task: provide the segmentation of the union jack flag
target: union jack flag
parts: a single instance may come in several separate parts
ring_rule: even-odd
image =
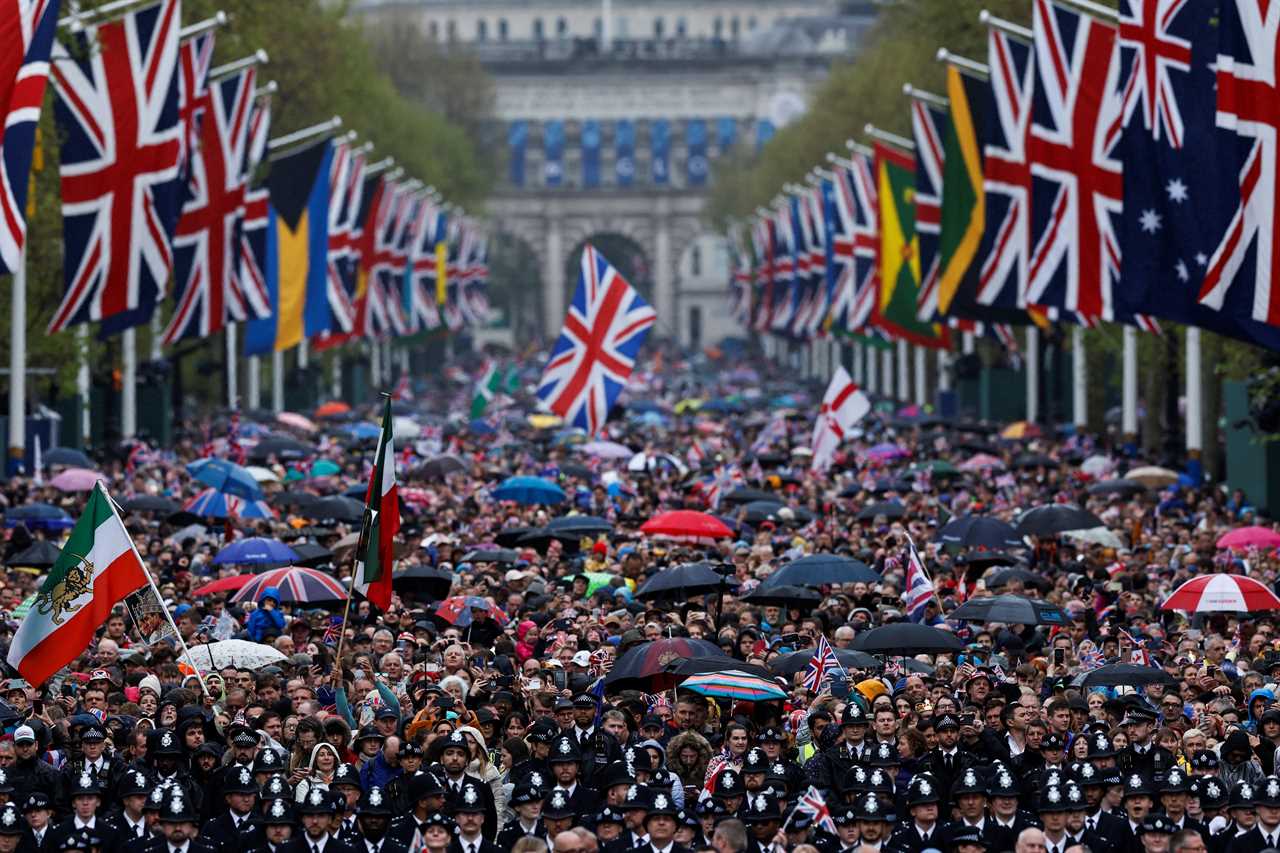
[[[322,639],[323,644],[329,646],[336,646],[342,634],[343,626],[344,622],[343,617],[335,615],[329,617]]]
[[[600,431],[615,400],[629,379],[639,352],[656,318],[656,312],[604,257],[588,244],[583,251],[579,282],[559,336],[544,372],[537,392],[542,406],[593,436]]]
[[[926,322],[934,320],[938,310],[940,276],[941,272],[939,251],[944,160],[944,140],[948,129],[949,117],[946,111],[912,98],[912,121],[916,160],[916,190],[915,194],[916,230],[919,237],[921,280],[917,303],[917,317]]]
[[[853,331],[847,324],[855,291],[854,217],[852,193],[849,186],[850,170],[837,164],[831,179],[823,179],[821,188],[824,208],[825,240],[826,255],[824,260],[828,308],[826,322],[830,330]]]
[[[349,144],[343,143],[335,146],[330,178],[329,234],[327,273],[327,291],[335,334],[347,334],[354,328],[356,308],[353,300],[356,288],[356,269],[355,234],[358,229],[357,221],[362,201],[366,160],[364,153],[353,149]]]
[[[1123,103],[1118,83],[1120,62],[1115,29],[1049,0],[1034,0],[1033,21],[1036,79],[1029,151],[1033,179],[1031,228],[1034,240],[1023,303],[1058,307],[1090,317],[1113,318],[1112,290],[1119,281],[1120,249],[1116,225],[1123,206],[1122,163],[1114,156],[1122,123]]]
[[[842,674],[846,673],[824,634],[820,634],[816,648],[806,670],[803,680],[803,686],[811,693],[816,694],[821,690],[823,683],[831,677],[833,673],[838,672]]]
[[[441,326],[440,312],[436,296],[437,262],[435,247],[440,228],[444,222],[445,212],[433,202],[426,198],[419,207],[411,232],[411,241],[408,256],[411,302],[411,318],[418,328],[430,330]]]
[[[1120,5],[1119,42],[1122,49],[1133,52],[1133,67],[1124,86],[1123,97],[1125,121],[1129,121],[1134,111],[1140,109],[1144,126],[1157,141],[1164,135],[1173,149],[1182,148],[1185,127],[1171,75],[1173,71],[1188,72],[1191,64],[1191,42],[1172,33],[1169,28],[1188,0],[1128,0]]]
[[[239,240],[239,261],[234,267],[233,286],[228,296],[228,311],[232,319],[239,321],[262,319],[272,316],[271,300],[266,280],[267,230],[269,222],[269,192],[265,186],[246,188]],[[252,177],[265,156],[270,126],[271,108],[269,100],[264,97],[255,105],[250,117],[246,151],[245,179]]]
[[[774,267],[774,258],[776,239],[772,216],[760,216],[755,221],[751,231],[752,247],[756,261],[755,266],[756,273],[755,284],[760,296],[755,300],[755,308],[753,316],[753,327],[758,331],[767,331],[772,326],[773,293],[775,272]]]
[[[770,330],[785,334],[791,327],[794,320],[795,304],[798,294],[798,266],[796,256],[796,237],[790,202],[784,199],[774,211],[773,222],[773,274]]]
[[[398,309],[399,287],[388,288],[396,283],[396,272],[403,274],[405,260],[395,241],[396,227],[408,194],[403,184],[383,179],[375,208],[370,212],[371,220],[366,225],[368,248],[362,259],[367,268],[366,315],[367,325],[366,334],[371,337],[383,337],[396,331],[396,318],[391,315],[394,310],[403,328],[403,318]]]
[[[201,145],[193,152],[189,185],[192,194],[183,209],[174,240],[175,258],[176,305],[162,339],[167,346],[184,339],[208,337],[225,327],[229,312],[227,295],[234,291],[240,250],[240,233],[248,177],[245,172],[256,72],[251,67],[215,83],[207,93],[200,133]]]
[[[26,209],[30,172],[35,149],[35,137],[49,71],[49,58],[56,31],[59,8],[59,0],[1,0],[0,19],[7,23],[0,27],[0,114],[5,119],[0,127],[0,274],[13,272],[19,264],[26,234]]]
[[[147,322],[172,272],[173,258],[170,245],[178,214],[181,135],[178,110],[178,60],[179,0],[165,1],[76,34],[76,57],[60,44],[54,48],[53,76],[57,93],[56,112],[64,142],[61,147],[61,177],[64,224],[66,293],[49,326],[50,334],[74,325],[128,314],[127,326]]]
[[[1217,60],[1217,126],[1226,130],[1245,154],[1238,178],[1239,200],[1231,219],[1207,265],[1207,272],[1200,290],[1200,302],[1215,310],[1223,310],[1231,287],[1240,287],[1238,314],[1273,325],[1280,325],[1280,301],[1273,297],[1273,287],[1280,270],[1280,219],[1275,212],[1280,170],[1280,4],[1263,0],[1222,0],[1220,27],[1224,42]]]
[[[387,253],[389,260],[382,270],[381,281],[388,323],[392,335],[403,336],[414,332],[407,287],[408,277],[409,234],[418,207],[425,196],[409,182],[401,186],[394,218],[390,225]]]
[[[812,339],[822,328],[829,309],[828,292],[825,266],[826,262],[824,208],[821,186],[810,188],[798,198],[801,239],[807,270],[802,308],[797,324],[796,333],[802,339]]]
[[[835,824],[828,807],[820,791],[815,786],[810,786],[798,799],[796,809],[810,817],[813,823],[832,835],[837,835],[837,830]]]
[[[849,174],[850,199],[854,204],[852,209],[855,213],[854,239],[855,291],[852,308],[845,327],[851,331],[863,330],[869,321],[878,298],[879,283],[877,253],[879,245],[878,196],[871,157],[856,151],[851,158],[853,166]]]
[[[730,242],[733,267],[729,290],[730,312],[735,321],[744,328],[750,328],[752,319],[752,287],[754,277],[750,252],[742,243],[740,229],[734,226],[730,231]]]
[[[211,30],[181,42],[179,57],[179,112],[181,128],[179,162],[181,174],[187,175],[191,156],[199,146],[201,124],[208,102],[206,97],[215,44],[215,32]]]
[[[913,542],[908,537],[908,553],[905,589],[902,596],[911,622],[923,621],[926,605],[935,596],[935,589],[922,560]]]

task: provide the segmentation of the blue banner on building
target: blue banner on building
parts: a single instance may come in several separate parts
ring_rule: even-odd
[[[601,145],[601,130],[599,122],[594,120],[589,120],[583,123],[581,135],[583,186],[589,188],[600,186],[601,178],[600,149]]]
[[[729,117],[722,117],[717,120],[716,133],[716,146],[719,154],[723,154],[732,148],[736,142],[737,122],[735,118]]]
[[[667,120],[657,119],[651,123],[651,146],[652,156],[651,179],[654,184],[667,184],[669,180],[670,126]]]
[[[559,120],[546,122],[543,129],[544,165],[544,184],[549,187],[558,187],[562,185],[563,177],[564,123]]]
[[[707,122],[702,119],[691,119],[686,122],[685,130],[687,151],[686,170],[688,186],[702,186],[706,184],[709,171],[709,166],[707,153],[708,133]]]
[[[631,120],[621,120],[616,123],[615,130],[615,170],[617,186],[631,186],[635,176],[635,123]]]
[[[525,184],[525,161],[528,130],[527,122],[523,120],[516,120],[511,123],[508,129],[509,165],[509,180],[514,186],[521,187]]]
[[[775,135],[776,129],[771,121],[764,119],[760,119],[757,123],[756,145],[757,151],[764,147]]]

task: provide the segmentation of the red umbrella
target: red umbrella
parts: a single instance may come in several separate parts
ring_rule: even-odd
[[[732,537],[732,531],[719,519],[706,513],[688,510],[677,510],[659,514],[648,521],[641,527],[641,532],[650,536],[659,536],[682,540],[705,541]]]
[[[1280,533],[1265,527],[1255,525],[1236,529],[1231,531],[1220,538],[1217,543],[1217,548],[1247,549],[1252,547],[1263,548],[1280,547]]]
[[[509,620],[507,614],[486,599],[476,596],[454,596],[443,600],[435,611],[435,615],[447,623],[459,627],[469,627],[472,622],[472,610],[479,610],[486,613],[501,625],[505,626]]]
[[[243,573],[211,581],[194,590],[192,594],[198,596],[203,596],[218,593],[238,591],[253,579],[254,575],[247,573]]]
[[[1228,574],[1210,574],[1196,577],[1182,584],[1162,605],[1163,610],[1181,610],[1191,612],[1246,612],[1280,610],[1280,598],[1265,585],[1250,577]]]

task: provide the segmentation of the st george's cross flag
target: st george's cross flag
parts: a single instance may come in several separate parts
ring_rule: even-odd
[[[580,278],[560,335],[554,346],[537,391],[541,406],[591,435],[596,435],[603,426],[614,403],[630,377],[640,350],[656,318],[656,312],[605,258],[588,243],[582,253]]]
[[[848,431],[871,411],[871,402],[867,395],[855,384],[845,368],[841,365],[834,374],[825,394],[815,425],[811,445],[813,454],[811,466],[815,470],[826,470]]]
[[[353,588],[384,612],[390,605],[392,593],[392,574],[394,561],[393,542],[400,528],[400,521],[393,440],[391,397],[385,399],[382,427],[366,497],[366,506],[360,539],[357,548]]]
[[[28,682],[37,687],[81,654],[93,639],[95,632],[105,621],[116,603],[150,582],[138,553],[103,485],[100,481],[95,485],[84,510],[45,579],[12,641],[7,660]]]
[[[0,5],[0,79],[0,275],[17,269],[25,241],[27,200],[30,172],[36,146],[35,139],[49,71],[49,59],[56,29],[59,7],[59,0],[4,0]]]

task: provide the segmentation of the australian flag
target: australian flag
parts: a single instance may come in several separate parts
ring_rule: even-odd
[[[1280,348],[1280,329],[1247,318],[1249,308],[1216,311],[1199,303],[1198,296],[1210,262],[1240,203],[1237,176],[1243,161],[1233,135],[1216,127],[1215,70],[1221,39],[1218,23],[1219,3],[1202,0],[1120,0],[1121,87],[1124,94],[1124,121],[1119,153],[1124,162],[1124,209],[1119,234],[1122,250],[1122,286],[1114,290],[1118,314],[1146,313],[1242,339],[1274,350]],[[1230,297],[1248,294],[1239,287]]]

